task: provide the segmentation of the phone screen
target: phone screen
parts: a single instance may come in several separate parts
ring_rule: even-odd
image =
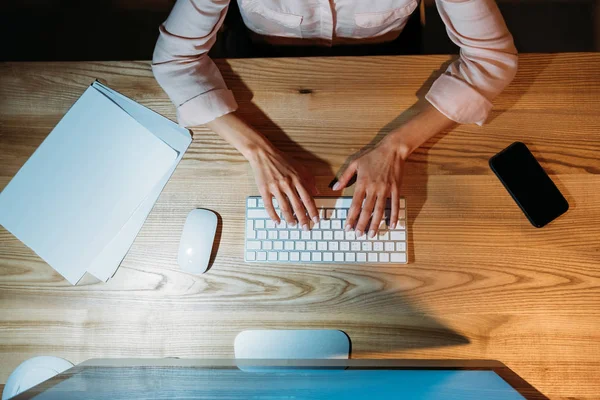
[[[541,228],[567,211],[569,206],[567,201],[524,143],[517,141],[490,159],[490,166],[533,225]]]

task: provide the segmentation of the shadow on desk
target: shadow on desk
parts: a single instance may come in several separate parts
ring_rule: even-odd
[[[253,307],[271,312],[298,312],[298,321],[292,323],[288,321],[283,325],[264,319],[242,329],[339,329],[347,332],[353,342],[353,356],[376,355],[383,357],[390,352],[412,349],[462,345],[470,343],[467,338],[451,329],[405,298],[398,288],[389,288],[390,283],[395,285],[406,277],[396,268],[370,270],[360,266],[339,269],[334,266],[306,266],[300,270],[286,270],[284,274],[276,264],[260,268],[254,267],[252,271],[252,281],[271,294],[270,299],[264,302],[259,299],[252,300]],[[227,63],[222,61],[218,66],[228,85],[235,94],[242,115],[280,149],[305,165],[310,166],[311,173],[320,177],[335,176],[328,162],[309,151],[294,141],[258,107],[252,102],[253,94]],[[323,321],[319,316],[337,309],[356,315],[356,320],[339,320],[335,318]],[[418,193],[419,202],[424,204],[424,195]],[[426,173],[418,173],[419,179],[426,179]],[[275,277],[278,284],[270,282]],[[370,332],[369,337],[363,337],[366,332]],[[369,318],[378,314],[378,319]],[[380,317],[383,311],[386,318]],[[374,342],[375,348],[369,347]]]
[[[284,130],[268,117],[257,105],[252,102],[253,96],[252,92],[232,69],[225,59],[219,63],[219,69],[227,83],[227,86],[233,91],[239,106],[238,111],[251,126],[255,128],[266,137],[278,149],[291,156],[303,166],[310,166],[310,171],[313,176],[333,176],[333,172],[328,162],[309,151],[293,140],[286,134]]]

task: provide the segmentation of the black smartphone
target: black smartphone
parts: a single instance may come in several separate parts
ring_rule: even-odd
[[[569,206],[567,201],[524,143],[515,142],[491,158],[489,162],[491,168],[534,227],[541,228],[567,211]]]

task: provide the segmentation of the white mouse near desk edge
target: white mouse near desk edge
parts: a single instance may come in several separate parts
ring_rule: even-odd
[[[185,222],[180,241],[178,256],[178,262],[181,268],[185,271],[196,274],[203,274],[208,268],[218,222],[217,216],[214,212],[204,209],[195,209],[190,212],[187,217]]]

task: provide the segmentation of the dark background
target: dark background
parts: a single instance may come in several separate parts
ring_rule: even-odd
[[[0,0],[0,13],[1,61],[126,60],[151,60],[159,24],[165,20],[175,0]],[[519,52],[557,52],[600,51],[600,0],[497,0],[509,28],[513,34]],[[457,53],[457,49],[446,36],[445,29],[432,0],[425,0],[425,25],[421,24],[418,8],[404,37],[413,45],[408,47],[397,44],[381,47],[370,52],[378,54],[438,54]],[[226,24],[227,28],[233,28],[235,35],[231,35],[231,29],[226,29],[210,55],[214,57],[246,57],[266,55],[236,44],[245,33],[243,29],[235,29],[236,19],[233,10]],[[355,55],[368,54],[357,48],[340,49],[335,55]],[[322,55],[305,53],[281,55]]]

